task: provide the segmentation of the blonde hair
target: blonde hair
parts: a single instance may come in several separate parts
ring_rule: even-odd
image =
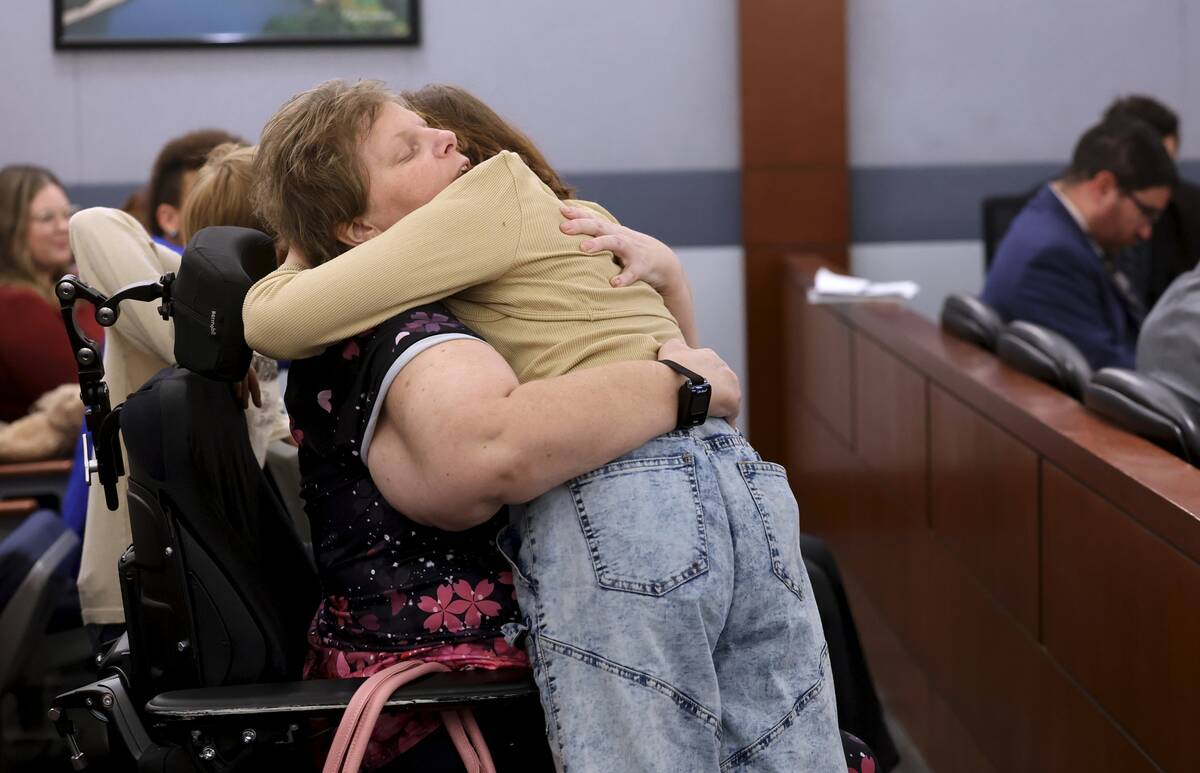
[[[476,166],[506,149],[518,154],[529,168],[561,199],[573,198],[576,189],[564,183],[529,137],[511,125],[482,101],[466,90],[456,86],[432,83],[415,91],[405,91],[400,94],[413,111],[421,115],[431,127],[453,131],[456,136],[458,149]]]
[[[32,165],[12,165],[0,169],[0,282],[28,285],[48,298],[52,298],[52,285],[35,267],[27,240],[31,202],[46,186],[53,185],[64,188],[57,177],[47,169]]]
[[[185,244],[197,231],[210,226],[237,226],[265,231],[267,228],[255,211],[252,202],[253,170],[256,148],[240,143],[224,143],[213,149],[198,173],[182,210],[181,238]]]
[[[348,249],[337,240],[336,228],[359,217],[368,208],[369,176],[359,156],[359,145],[383,106],[389,102],[405,105],[401,98],[378,81],[360,81],[352,84],[341,80],[330,80],[295,96],[276,112],[264,128],[253,165],[255,209],[277,236],[296,248],[314,265],[328,261]]]

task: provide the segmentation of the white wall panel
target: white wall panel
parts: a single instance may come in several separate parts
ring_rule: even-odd
[[[879,243],[852,245],[850,252],[852,273],[875,281],[914,280],[920,285],[921,291],[909,304],[910,308],[936,322],[945,296],[952,293],[978,294],[982,290],[984,274],[984,258],[982,241],[939,241],[931,242]]]
[[[1200,12],[1192,0],[1153,0],[1127,3],[1086,0],[1010,0],[1000,3],[971,0],[847,0],[848,93],[851,165],[877,166],[1046,161],[1064,161],[1078,137],[1115,96],[1137,90],[1157,95],[1179,109],[1187,125],[1200,126],[1200,96],[1194,89]]]

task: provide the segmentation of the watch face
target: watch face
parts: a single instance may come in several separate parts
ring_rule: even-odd
[[[697,425],[701,424],[706,420],[711,398],[711,386],[707,383],[700,385],[691,385],[689,390],[691,393],[691,399],[688,412],[692,424]]]

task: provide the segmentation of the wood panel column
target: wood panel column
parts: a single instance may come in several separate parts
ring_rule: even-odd
[[[750,433],[757,449],[768,459],[789,463],[786,441],[790,389],[786,377],[784,313],[785,281],[784,259],[790,255],[816,254],[841,267],[848,265],[849,209],[846,126],[845,0],[739,0],[739,20],[742,159],[742,211],[749,373]]]

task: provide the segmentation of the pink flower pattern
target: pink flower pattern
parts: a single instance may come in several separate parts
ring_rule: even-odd
[[[446,315],[436,312],[431,315],[424,311],[411,314],[412,321],[406,324],[407,330],[429,333],[437,333],[444,328],[453,329],[461,328],[460,324],[452,320]]]
[[[418,603],[418,609],[431,614],[423,623],[424,628],[431,632],[437,631],[444,625],[448,631],[455,632],[462,630],[463,626],[462,620],[447,609],[454,595],[451,585],[439,585],[437,591],[437,599],[427,596],[422,596]]]
[[[501,607],[496,601],[487,600],[494,590],[493,584],[486,579],[482,579],[473,589],[467,580],[460,580],[453,585],[454,592],[459,598],[452,600],[446,608],[448,612],[456,614],[465,614],[465,622],[468,627],[475,628],[481,624],[483,616],[494,617],[500,615]]]

